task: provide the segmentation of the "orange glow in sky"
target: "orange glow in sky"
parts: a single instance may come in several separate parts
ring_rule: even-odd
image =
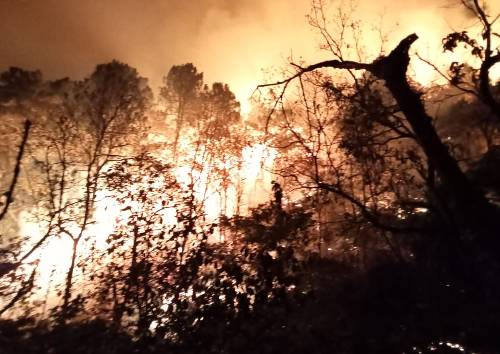
[[[152,0],[146,2],[133,0],[84,1],[76,0],[59,1],[53,0],[32,1],[4,1],[0,3],[0,46],[2,50],[0,69],[13,65],[31,69],[41,69],[47,78],[71,77],[80,78],[90,73],[96,64],[117,59],[137,68],[142,75],[149,78],[151,86],[156,89],[172,65],[193,62],[205,75],[205,82],[221,81],[229,84],[242,104],[242,113],[250,111],[248,99],[256,85],[269,79],[262,71],[285,66],[290,57],[310,63],[328,58],[328,53],[319,50],[318,35],[307,23],[306,16],[310,11],[311,0],[200,0],[196,1]],[[379,55],[378,27],[388,35],[388,51],[405,35],[415,32],[421,37],[412,48],[444,69],[450,64],[448,57],[442,54],[441,37],[455,29],[469,28],[475,22],[451,0],[408,0],[397,2],[386,0],[374,1],[358,0],[355,15],[365,26],[362,41],[367,47],[368,55],[372,60]],[[417,78],[425,84],[431,80],[431,72],[421,63],[413,63]],[[500,1],[489,1],[489,9],[492,14],[500,12]],[[326,1],[332,8],[350,1]],[[494,68],[494,77],[499,77],[500,68]]]

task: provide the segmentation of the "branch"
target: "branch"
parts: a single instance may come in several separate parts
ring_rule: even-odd
[[[488,19],[488,16],[484,10],[480,5],[478,0],[472,0],[475,7],[476,13],[483,25],[483,38],[486,42],[486,47],[484,51],[484,59],[481,65],[480,72],[480,85],[479,89],[483,100],[490,108],[495,116],[500,119],[500,103],[496,101],[491,91],[489,76],[489,69],[500,61],[500,52],[493,56],[491,47],[492,43],[491,33],[492,25],[498,18],[498,16],[490,23]]]
[[[396,80],[401,82],[406,81],[406,73],[410,61],[409,50],[412,45],[418,38],[417,34],[413,33],[404,38],[388,56],[377,59],[371,66],[370,71],[377,77],[386,81],[387,82]]]
[[[297,68],[297,72],[292,76],[283,80],[272,83],[258,85],[256,89],[272,86],[276,86],[286,84],[308,72],[311,72],[318,69],[323,68],[347,69],[352,70],[370,70],[374,66],[371,64],[362,63],[351,61],[329,60],[310,65],[306,67],[302,67],[294,63],[290,63]]]
[[[0,310],[0,316],[6,311],[12,307],[17,302],[23,297],[31,291],[33,287],[36,273],[37,269],[37,266],[35,266],[28,280],[21,285],[21,287],[14,297],[1,309]]]
[[[387,57],[383,57],[371,63],[362,63],[353,61],[335,60],[330,60],[324,61],[304,67],[294,63],[290,63],[298,70],[295,74],[283,80],[272,83],[258,85],[256,89],[273,86],[277,86],[290,83],[290,82],[306,73],[322,68],[329,68],[349,70],[366,70],[371,72],[380,78],[384,79],[401,73],[405,75],[409,60],[408,53],[410,47],[419,37],[415,34],[411,34],[402,40],[398,45]]]
[[[434,71],[435,71],[451,85],[460,90],[463,92],[478,96],[477,92],[471,89],[460,86],[460,83],[455,82],[452,78],[447,75],[442,71],[434,64],[428,60],[422,57],[417,53],[416,55],[418,59],[430,66],[432,67]]]
[[[479,83],[480,96],[485,104],[487,104],[495,116],[500,119],[500,103],[496,100],[491,91],[491,88],[489,76],[489,70],[496,64],[500,62],[500,53],[493,56],[487,55],[486,59],[482,63],[480,70],[480,85]]]
[[[421,232],[425,230],[423,228],[411,227],[399,227],[392,225],[387,224],[381,221],[379,217],[374,213],[364,204],[355,198],[351,195],[340,189],[331,184],[322,182],[317,183],[318,188],[334,193],[347,200],[353,204],[358,208],[365,219],[376,227],[389,232],[396,233]]]
[[[2,220],[6,215],[10,205],[13,201],[13,194],[16,186],[20,171],[21,163],[28,138],[31,125],[31,121],[27,119],[24,124],[24,131],[18,153],[15,166],[12,180],[8,190],[3,194],[6,196],[6,200],[2,210],[0,213],[0,220]]]

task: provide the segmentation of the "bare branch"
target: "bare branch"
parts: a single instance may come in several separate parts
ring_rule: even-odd
[[[374,66],[371,64],[362,63],[351,61],[329,60],[310,65],[306,67],[302,67],[298,64],[292,63],[291,64],[298,69],[296,73],[290,77],[283,80],[272,83],[258,85],[257,89],[266,87],[275,86],[286,84],[308,72],[311,72],[318,69],[323,68],[347,69],[350,70],[371,70]]]
[[[416,54],[417,58],[423,62],[430,66],[443,78],[451,85],[455,87],[463,92],[478,96],[477,92],[475,90],[463,87],[458,83],[456,82],[450,77],[443,72],[434,64],[428,60],[422,57],[417,53]]]
[[[318,182],[318,188],[327,191],[331,192],[347,200],[357,207],[365,219],[376,227],[389,232],[396,233],[421,232],[425,230],[423,228],[404,226],[406,227],[400,227],[395,225],[391,225],[384,223],[378,215],[367,207],[366,205],[358,200],[348,193],[341,189],[336,187],[331,184],[322,182]]]
[[[31,125],[31,121],[27,119],[24,124],[24,130],[19,149],[13,174],[12,180],[10,184],[9,189],[4,193],[6,200],[2,210],[0,213],[0,221],[4,218],[8,211],[10,205],[13,201],[13,196],[20,172],[21,167],[21,163],[24,153],[25,148],[29,135]]]

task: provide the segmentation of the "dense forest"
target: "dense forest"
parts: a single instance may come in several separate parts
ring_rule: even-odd
[[[445,70],[411,50],[419,34],[402,35],[391,49],[381,33],[378,57],[372,59],[359,44],[365,34],[353,8],[344,5],[329,13],[323,1],[314,1],[308,20],[331,59],[311,64],[292,62],[277,76],[257,87],[252,97],[252,112],[243,116],[239,103],[228,84],[206,82],[203,74],[192,62],[173,66],[165,74],[160,88],[152,88],[136,69],[117,60],[99,65],[83,79],[46,80],[41,72],[12,67],[0,73],[0,274],[0,353],[435,353],[500,353],[500,83],[489,74],[500,61],[498,18],[477,0],[461,0],[460,5],[474,21],[475,27],[453,31],[441,39],[443,52],[456,52],[464,60],[451,62]],[[425,86],[409,73],[413,61],[424,61],[439,79]]]

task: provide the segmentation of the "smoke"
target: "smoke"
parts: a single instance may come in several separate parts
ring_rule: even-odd
[[[171,66],[191,61],[204,73],[207,81],[221,81],[229,83],[240,99],[245,99],[257,84],[263,80],[261,69],[282,65],[291,53],[311,62],[323,56],[318,51],[317,40],[305,17],[310,7],[310,0],[207,0],[187,1],[165,0],[0,0],[0,71],[12,65],[42,70],[48,79],[70,76],[78,79],[89,74],[96,64],[116,59],[136,67],[142,75],[149,78],[155,90]],[[392,44],[410,32],[420,33],[419,50],[431,56],[439,46],[441,34],[458,22],[466,20],[463,11],[442,8],[449,2],[429,0],[395,2],[387,0],[377,2],[361,0],[357,16],[363,20],[368,19],[376,24],[381,14],[385,13],[383,26],[386,31],[392,31]]]

